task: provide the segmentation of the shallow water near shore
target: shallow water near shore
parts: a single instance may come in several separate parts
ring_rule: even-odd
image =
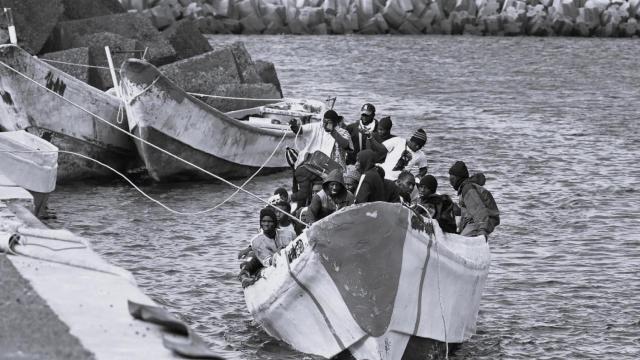
[[[446,176],[448,167],[456,160],[465,160],[472,171],[483,171],[501,211],[501,224],[491,238],[492,264],[481,304],[476,333],[451,359],[640,358],[640,346],[640,101],[639,40],[633,39],[522,38],[426,36],[307,36],[210,36],[212,46],[242,40],[254,58],[274,62],[286,97],[320,98],[337,95],[336,109],[350,122],[357,119],[360,105],[365,102],[376,104],[378,117],[391,114],[394,134],[406,136],[418,127],[427,129],[430,172],[439,179],[439,192],[453,194]],[[144,198],[126,184],[117,181],[107,184],[90,183],[59,186],[50,197],[49,207],[58,217],[48,222],[51,227],[64,227],[93,240],[94,249],[111,261],[133,272],[143,290],[192,325],[214,348],[229,359],[313,359],[268,336],[249,317],[236,275],[239,266],[235,256],[258,227],[257,213],[260,205],[246,195],[238,194],[221,209],[198,217],[173,215]],[[143,186],[144,190],[173,208],[183,211],[197,211],[212,207],[233,192],[228,186],[200,182]],[[278,185],[290,187],[289,172],[254,179],[246,188],[266,199]]]

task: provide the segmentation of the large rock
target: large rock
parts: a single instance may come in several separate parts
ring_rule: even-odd
[[[194,21],[188,19],[184,19],[175,23],[167,29],[163,31],[162,35],[167,39],[175,50],[177,54],[177,59],[185,59],[211,51],[212,49],[207,40],[201,33],[199,27]]]
[[[75,37],[98,33],[108,32],[116,34],[126,38],[132,38],[136,40],[144,47],[148,47],[146,59],[156,65],[162,65],[176,60],[176,52],[171,45],[153,25],[150,20],[141,14],[131,13],[124,13],[78,20],[68,21],[59,23],[53,32],[52,36],[48,43],[47,47],[52,51],[72,48],[72,42]],[[94,44],[94,46],[99,46],[103,44]]]
[[[229,47],[232,53],[236,63],[241,82],[244,83],[258,83],[262,82],[254,63],[250,55],[242,42],[235,42]]]
[[[64,8],[64,18],[67,20],[72,20],[81,19],[126,12],[126,11],[122,5],[118,0],[62,0]]]
[[[221,96],[221,98],[203,97],[197,97],[209,105],[221,111],[225,112],[254,107],[269,103],[272,101],[257,101],[254,99],[280,99],[281,95],[273,84],[262,83],[258,84],[225,84],[219,85],[211,89],[210,95]]]
[[[69,65],[72,64],[77,64],[90,65],[89,47],[82,47],[50,53],[42,55],[40,59],[47,60],[52,60],[56,62],[48,62],[49,64],[78,79],[86,83],[89,83],[89,67],[73,65]],[[70,64],[63,64],[59,62],[70,63]]]
[[[104,47],[108,45],[112,53],[112,58],[114,66],[117,71],[125,60],[132,57],[138,57],[142,54],[135,52],[145,50],[136,39],[126,38],[117,34],[106,32],[83,35],[76,35],[72,41],[72,47],[89,47],[89,64],[99,66],[108,67],[108,62]],[[93,86],[102,90],[108,89],[114,86],[111,77],[110,71],[106,69],[96,68],[89,69],[89,83]]]
[[[260,77],[263,83],[268,83],[274,85],[278,91],[282,98],[282,89],[277,74],[276,69],[274,64],[270,62],[261,60],[255,60],[255,66]]]
[[[220,84],[240,84],[241,80],[233,53],[230,48],[222,48],[207,53],[160,67],[160,71],[177,85],[185,91],[204,94],[212,94]]]
[[[57,23],[62,16],[64,9],[62,4],[62,0],[3,0],[2,3],[4,7],[12,8],[12,11],[17,34],[19,45],[31,54],[36,54],[40,52],[51,34]]]

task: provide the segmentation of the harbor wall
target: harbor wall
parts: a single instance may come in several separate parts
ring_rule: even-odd
[[[177,20],[187,18],[197,21],[201,32],[215,34],[312,34],[316,35],[337,34],[423,34],[520,36],[525,35],[537,36],[632,37],[640,35],[640,0],[120,0],[125,9],[145,14],[160,29],[168,27]]]

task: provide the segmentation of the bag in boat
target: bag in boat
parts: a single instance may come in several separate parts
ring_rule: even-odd
[[[322,152],[318,150],[311,154],[300,166],[303,166],[311,172],[324,179],[332,170],[337,169],[343,171],[342,167],[338,163]]]

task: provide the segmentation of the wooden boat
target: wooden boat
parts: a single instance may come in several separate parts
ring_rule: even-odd
[[[128,130],[125,117],[118,120],[119,107],[121,102],[118,98],[101,91],[32,56],[24,50],[14,45],[0,45],[0,82],[0,129],[6,131],[23,130],[49,141],[60,149],[80,153],[108,164],[119,170],[125,169],[129,163],[136,160],[134,146],[130,137],[71,104],[7,67],[11,67],[55,93],[97,115],[124,130]],[[61,154],[59,159],[58,181],[65,181],[93,177],[115,176],[111,171],[93,162],[68,154]]]
[[[0,173],[14,184],[28,190],[34,198],[34,215],[43,214],[49,194],[55,189],[58,165],[57,161],[58,157],[57,148],[50,143],[38,137],[21,130],[21,131],[4,132],[0,134]]]
[[[130,131],[141,138],[205,169],[228,178],[248,177],[264,164],[285,134],[286,138],[275,154],[265,165],[262,175],[289,168],[284,154],[287,146],[294,146],[295,136],[289,129],[288,120],[295,117],[307,120],[319,119],[325,107],[319,102],[289,102],[277,99],[271,104],[245,110],[223,113],[188,94],[174,84],[152,65],[142,60],[128,59],[121,68],[121,80]],[[197,179],[212,179],[208,175],[140,141],[135,141],[139,154],[151,177],[157,181]]]
[[[286,342],[299,351],[329,358],[348,351],[356,359],[406,359],[405,350],[416,356],[416,344],[429,344],[428,339],[451,343],[462,343],[474,334],[481,296],[490,265],[489,246],[483,237],[464,237],[454,234],[443,234],[436,221],[424,218],[399,204],[376,202],[349,207],[316,223],[275,256],[274,264],[261,270],[258,280],[244,289],[246,303],[255,320],[272,336]]]

